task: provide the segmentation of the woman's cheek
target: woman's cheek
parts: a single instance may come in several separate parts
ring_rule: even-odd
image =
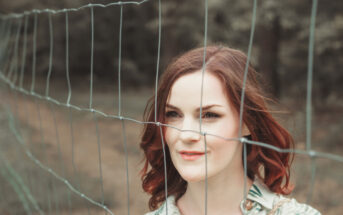
[[[176,135],[177,135],[175,131],[177,130],[172,128],[167,128],[166,130],[164,139],[166,140],[166,144],[168,145],[169,149],[172,149],[175,143]]]
[[[175,135],[174,133],[173,135],[173,130],[174,130],[176,129],[168,128],[167,127],[165,134],[164,133],[164,138],[166,141],[169,147],[169,143],[170,144],[174,141],[172,140]]]
[[[227,130],[228,126],[225,122],[219,121],[217,122],[204,124],[202,127],[202,130],[207,133],[210,134],[223,137],[227,136],[228,128]]]

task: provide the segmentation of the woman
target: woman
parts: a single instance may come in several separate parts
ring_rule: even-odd
[[[299,203],[295,200],[282,197],[292,191],[292,187],[290,183],[290,164],[292,160],[292,153],[281,153],[261,146],[247,144],[247,172],[246,189],[244,189],[243,142],[240,138],[240,134],[248,139],[269,144],[281,148],[293,148],[293,141],[291,136],[281,125],[277,123],[268,110],[265,103],[266,99],[257,83],[255,70],[249,65],[245,89],[245,94],[243,116],[241,126],[239,118],[241,98],[246,60],[246,56],[240,51],[224,47],[211,46],[206,48],[205,71],[202,75],[204,49],[200,48],[192,50],[175,59],[167,68],[161,79],[157,94],[157,110],[155,110],[154,97],[150,100],[145,112],[145,121],[154,122],[155,118],[164,125],[145,124],[142,138],[141,147],[145,154],[145,164],[142,170],[143,190],[152,195],[149,201],[149,208],[154,211],[146,214],[194,215],[205,214],[215,215],[220,214],[280,214],[284,215],[301,214],[320,214],[318,211],[307,205]],[[167,182],[168,188],[166,201],[164,159],[166,159]],[[207,194],[205,190],[207,165]],[[205,199],[207,195],[207,205],[205,210]],[[164,158],[163,148],[167,157]]]

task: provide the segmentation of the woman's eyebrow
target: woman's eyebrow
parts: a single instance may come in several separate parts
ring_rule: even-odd
[[[216,104],[210,104],[212,105],[207,105],[202,107],[202,110],[207,110],[212,108],[213,107],[223,107],[222,105]],[[167,103],[166,106],[168,108],[179,110],[179,108],[170,104]],[[200,107],[195,110],[198,112],[200,112]]]
[[[213,107],[224,107],[222,105],[216,104],[210,104],[212,105],[207,105],[202,107],[203,112],[205,110],[211,109]],[[200,107],[195,110],[198,112],[200,112]]]
[[[179,108],[177,108],[177,107],[167,103],[166,106],[168,108],[179,110]]]

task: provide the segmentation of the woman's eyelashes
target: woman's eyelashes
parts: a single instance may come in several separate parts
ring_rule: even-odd
[[[211,119],[220,118],[221,116],[220,114],[213,112],[206,111],[208,112],[203,112],[202,114],[202,118],[207,119]],[[170,119],[171,118],[180,118],[183,116],[176,111],[166,111],[165,116],[165,117]]]
[[[213,118],[211,119],[216,118],[220,118],[220,115],[216,113],[212,112],[205,112],[202,114],[202,118],[206,118],[210,119]]]
[[[165,114],[166,118],[176,118],[181,116],[177,113],[179,112],[173,111],[167,111]]]

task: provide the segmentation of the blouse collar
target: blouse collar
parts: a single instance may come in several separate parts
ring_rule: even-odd
[[[266,208],[270,210],[273,208],[273,202],[276,195],[275,193],[271,192],[267,186],[259,179],[255,179],[253,183],[253,184],[249,190],[247,197],[247,199],[252,201],[252,203],[255,202]],[[164,202],[164,205],[160,208],[159,212],[163,212],[162,214],[166,213],[166,203],[168,206],[168,214],[180,214],[179,209],[177,208],[174,195],[172,195],[167,198],[167,202]],[[242,211],[244,211],[244,199],[241,203],[240,207],[241,207]]]
[[[271,209],[273,208],[273,202],[276,195],[276,194],[269,190],[269,188],[259,179],[255,179],[253,184],[250,189],[247,196],[247,199],[251,200],[251,201],[259,203],[261,205],[266,208]],[[241,206],[243,206],[243,202],[242,200]]]

